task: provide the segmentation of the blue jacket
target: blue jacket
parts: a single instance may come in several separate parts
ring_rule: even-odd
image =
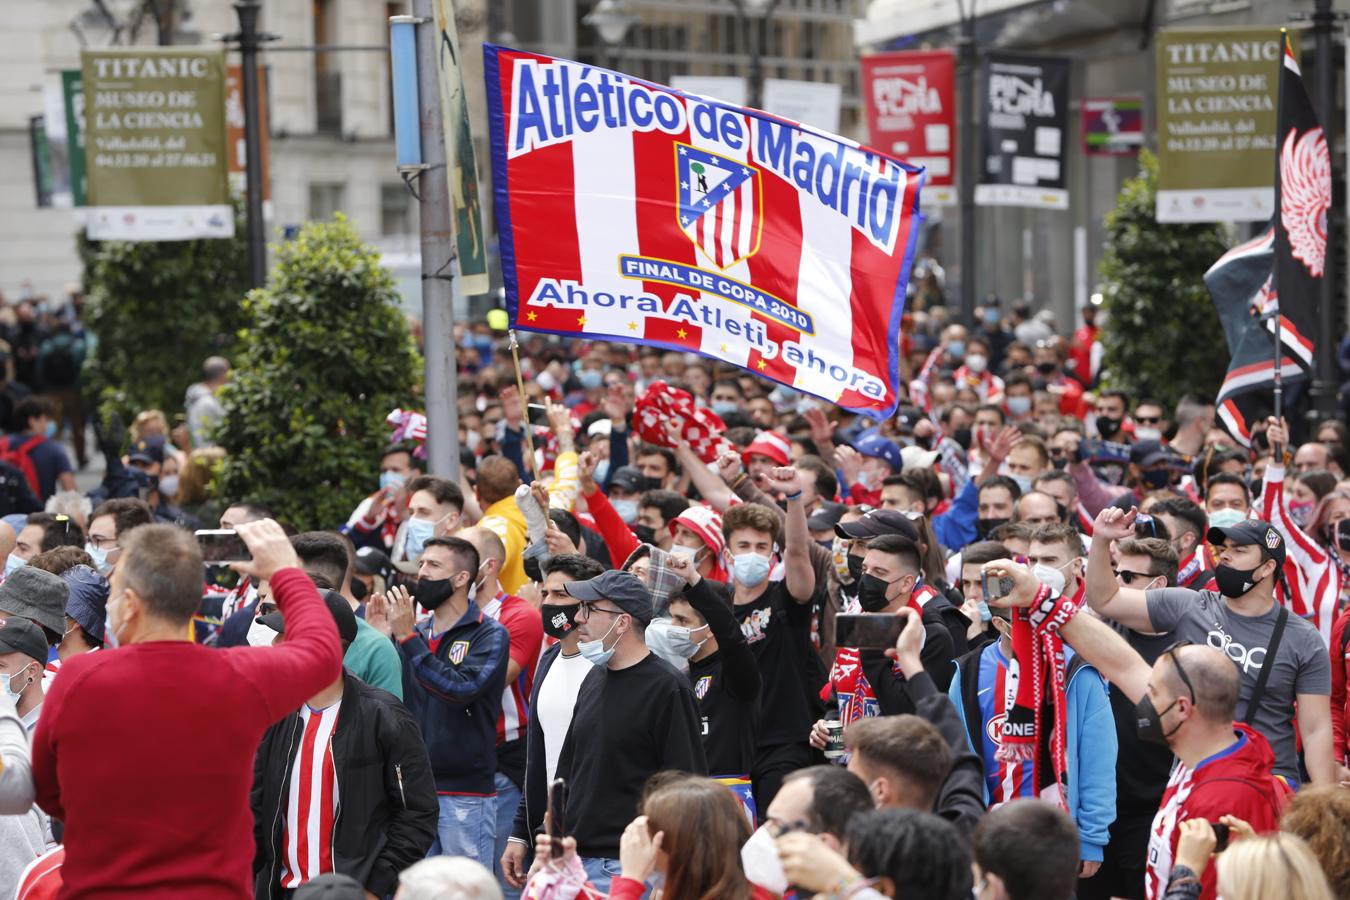
[[[979,489],[972,477],[957,494],[946,512],[932,518],[931,523],[935,536],[944,547],[958,553],[968,544],[976,540],[978,533],[977,525],[978,515],[978,497]]]
[[[495,795],[496,733],[509,656],[509,634],[501,624],[484,615],[471,600],[459,621],[442,635],[435,653],[430,649],[431,618],[418,622],[413,634],[397,642],[402,661],[404,702],[419,724],[429,755],[438,793]]]
[[[548,798],[545,739],[543,729],[537,715],[531,715],[527,724],[525,777],[520,801],[513,824],[511,836],[525,841],[533,847],[533,836],[541,830]],[[537,709],[540,688],[553,664],[561,654],[562,644],[557,642],[544,650],[539,660],[534,677],[529,704],[531,710]]]
[[[1068,664],[1066,749],[1068,776],[1066,784],[1068,811],[1080,830],[1080,859],[1100,862],[1109,839],[1109,828],[1116,816],[1116,780],[1117,736],[1106,684],[1097,671],[1080,657],[1072,656]],[[983,653],[998,653],[997,640],[960,658],[948,692],[959,715],[965,725],[969,747],[982,757],[982,734],[984,727],[977,698],[979,663]],[[986,785],[986,804],[989,799]]]

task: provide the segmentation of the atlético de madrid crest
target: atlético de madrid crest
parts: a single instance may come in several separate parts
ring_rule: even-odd
[[[762,194],[759,171],[748,164],[683,143],[676,143],[677,211],[680,227],[707,260],[719,268],[728,268],[758,252],[761,235]]]
[[[711,684],[712,675],[704,675],[699,677],[695,684],[694,690],[697,700],[703,700]]]
[[[448,658],[451,663],[455,665],[461,664],[465,658],[469,649],[470,641],[454,641],[451,646],[448,654]]]

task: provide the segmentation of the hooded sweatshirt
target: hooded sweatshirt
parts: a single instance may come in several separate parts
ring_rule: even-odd
[[[1175,764],[1150,834],[1146,886],[1148,900],[1159,900],[1165,892],[1175,857],[1182,822],[1195,817],[1216,822],[1224,815],[1233,815],[1250,823],[1257,833],[1276,830],[1284,804],[1291,792],[1284,782],[1271,774],[1276,757],[1262,734],[1241,723],[1233,723],[1235,741],[1225,749],[1201,761],[1192,770],[1179,761]],[[1203,876],[1202,900],[1214,900],[1216,893],[1216,866],[1207,866]]]

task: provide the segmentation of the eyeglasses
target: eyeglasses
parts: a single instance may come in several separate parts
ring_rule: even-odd
[[[588,619],[590,615],[594,612],[604,613],[613,616],[617,616],[625,614],[623,610],[613,610],[597,607],[592,604],[584,602],[580,604],[577,614],[577,620]]]
[[[107,537],[91,534],[88,537],[88,543],[97,549],[102,550],[109,550],[116,549],[118,545],[116,537]]]
[[[1133,572],[1128,570],[1119,569],[1113,572],[1126,586],[1130,585],[1137,579],[1150,580],[1155,576],[1144,573]]]
[[[1192,641],[1184,640],[1171,645],[1163,651],[1163,655],[1168,656],[1176,670],[1178,675],[1190,694],[1190,700],[1193,706],[1196,702],[1196,696],[1192,683],[1177,656],[1176,651],[1184,647],[1193,645]]]
[[[1155,417],[1146,417],[1137,415],[1133,417],[1136,424],[1147,425],[1155,425],[1160,424],[1162,420],[1161,416]]]

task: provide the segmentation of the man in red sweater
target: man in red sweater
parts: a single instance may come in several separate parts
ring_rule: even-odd
[[[128,532],[111,585],[107,630],[119,649],[69,658],[63,666],[48,696],[32,749],[38,805],[65,824],[64,898],[174,898],[178,900],[241,900],[252,897],[253,819],[248,802],[255,754],[265,729],[334,681],[341,670],[342,652],[333,620],[279,525],[270,519],[237,527],[253,558],[237,570],[267,581],[287,623],[287,641],[274,647],[211,649],[191,642],[189,624],[200,603],[204,565],[192,533],[169,525],[145,525]]]

